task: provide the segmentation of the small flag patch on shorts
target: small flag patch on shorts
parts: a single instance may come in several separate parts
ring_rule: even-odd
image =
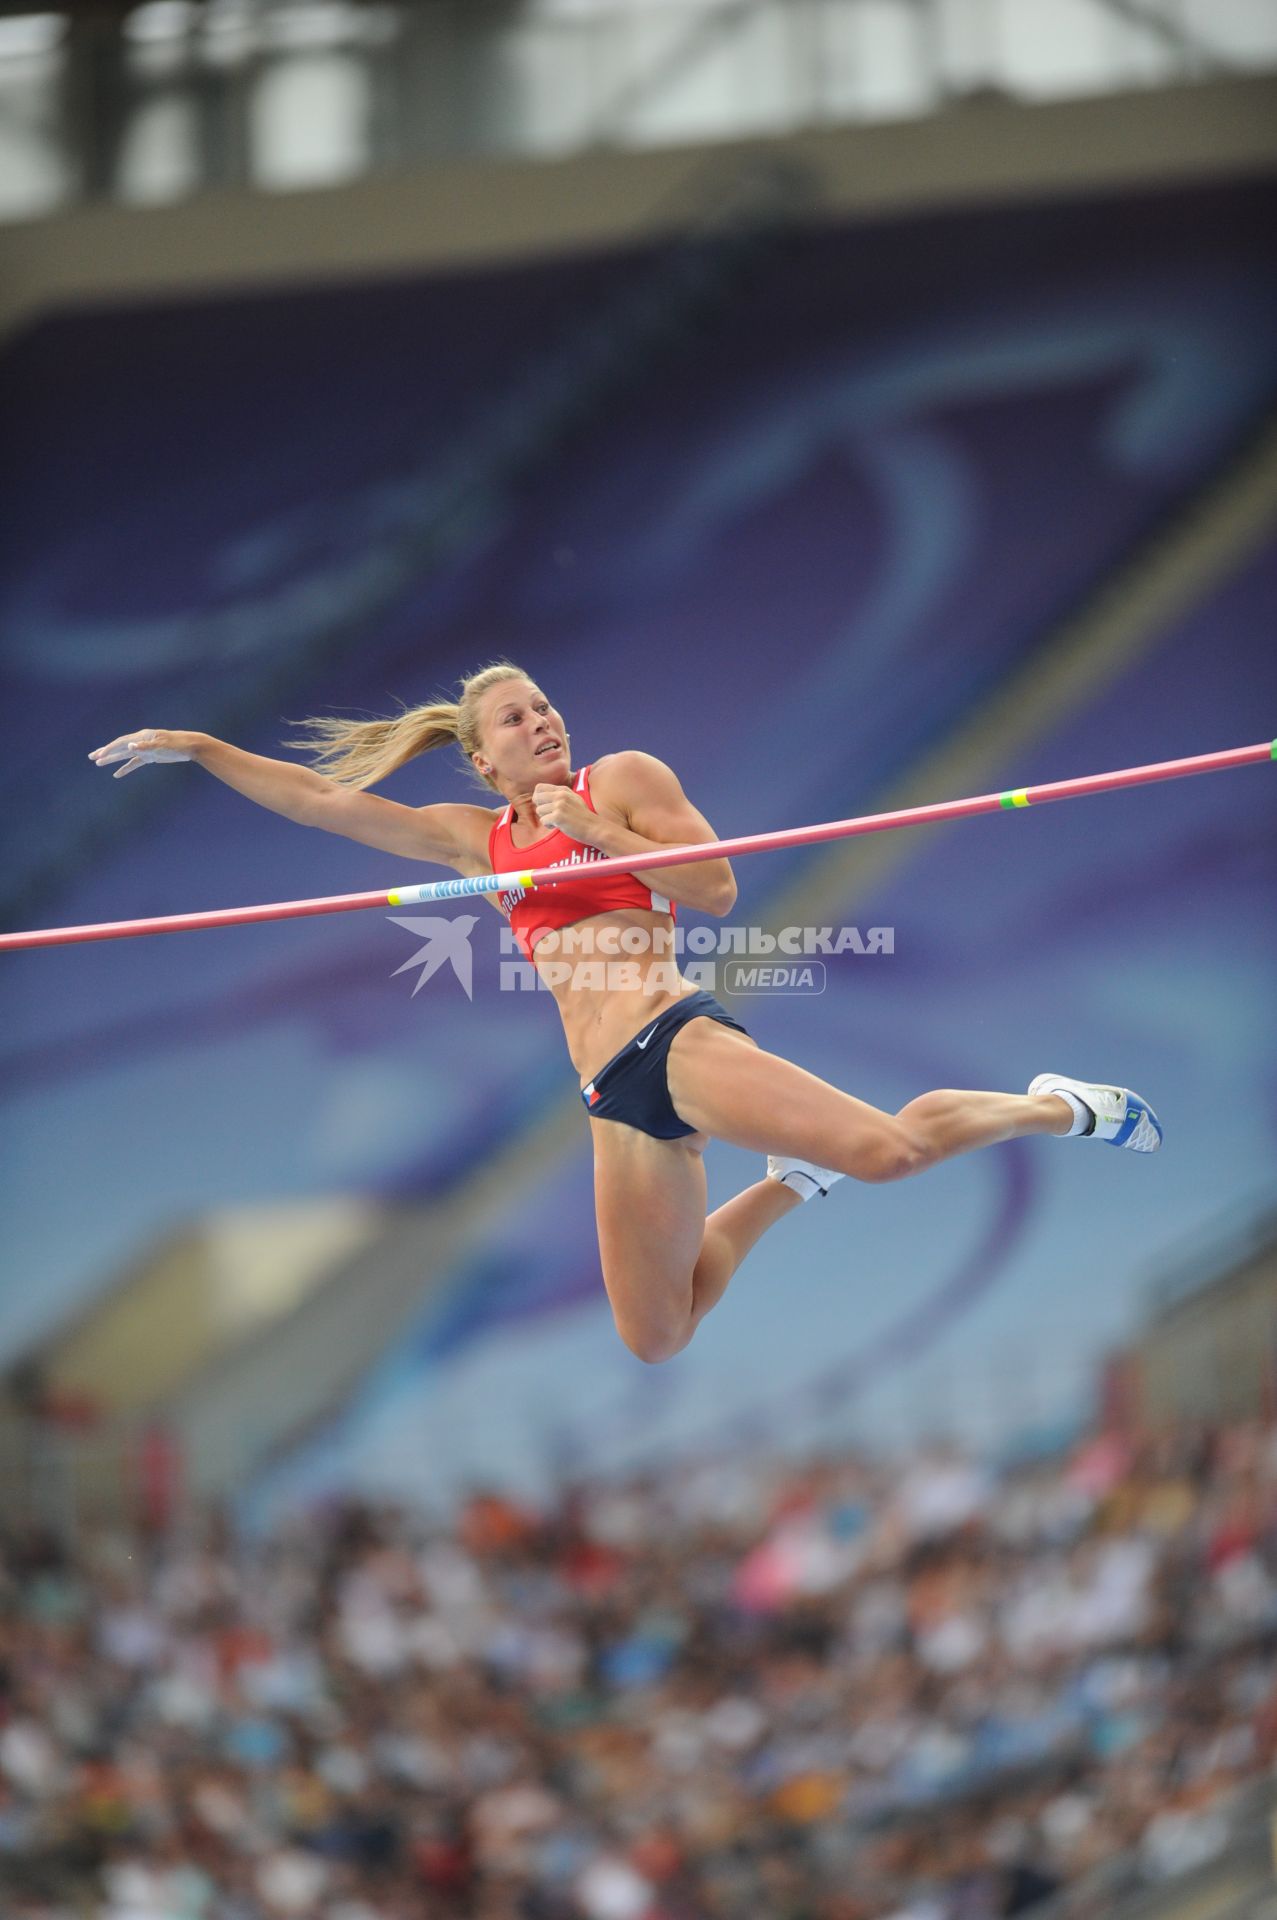
[[[588,1105],[592,1105],[598,1100],[599,1096],[598,1092],[593,1083],[589,1083],[585,1090],[586,1097]]]

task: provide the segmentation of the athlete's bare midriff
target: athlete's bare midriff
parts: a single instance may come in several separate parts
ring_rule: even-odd
[[[613,910],[543,934],[533,950],[533,963],[554,996],[561,1017],[570,1058],[583,1084],[660,1014],[696,989],[681,977],[674,954],[673,923],[670,914],[628,907]]]

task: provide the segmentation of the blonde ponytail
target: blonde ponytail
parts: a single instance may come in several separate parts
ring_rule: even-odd
[[[311,737],[282,740],[281,745],[310,753],[313,768],[340,784],[362,789],[373,786],[417,755],[454,743],[459,746],[469,772],[477,774],[470,756],[478,750],[477,702],[488,687],[502,680],[527,678],[522,669],[503,659],[463,679],[458,702],[441,701],[409,708],[400,703],[401,711],[397,716],[360,721],[318,716],[294,723]],[[489,787],[495,783],[476,774]]]

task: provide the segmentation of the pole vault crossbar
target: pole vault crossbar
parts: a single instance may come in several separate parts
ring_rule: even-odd
[[[203,929],[366,909],[437,904],[476,896],[543,889],[568,880],[574,884],[616,873],[633,873],[755,853],[814,845],[911,826],[933,825],[986,813],[1014,812],[1034,806],[1277,760],[1277,740],[1105,773],[802,827],[591,861],[567,867],[517,871],[403,885],[393,889],[76,926],[0,934],[0,951]]]

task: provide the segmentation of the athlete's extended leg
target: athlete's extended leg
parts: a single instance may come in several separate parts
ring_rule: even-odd
[[[798,1196],[774,1180],[764,1179],[742,1191],[706,1218],[706,1181],[702,1158],[704,1136],[662,1142],[616,1121],[593,1120],[596,1209],[604,1281],[622,1340],[642,1359],[653,1362],[668,1359],[687,1345],[700,1321],[719,1300],[737,1266],[767,1228],[801,1202]]]
[[[1074,1125],[1074,1110],[1057,1094],[1022,1095],[944,1089],[923,1094],[892,1115],[872,1107],[785,1060],[752,1045],[733,1030],[706,1018],[689,1022],[673,1039],[667,1061],[668,1086],[675,1111],[687,1122],[711,1136],[758,1152],[794,1156],[869,1182],[890,1181],[911,1175],[964,1152],[1031,1134],[1067,1134]]]
[[[943,1089],[922,1095],[891,1116],[756,1046],[750,1038],[709,1019],[695,1019],[675,1033],[667,1058],[668,1088],[676,1113],[699,1132],[681,1139],[660,1140],[616,1120],[593,1118],[596,1207],[603,1274],[619,1332],[630,1349],[648,1362],[668,1359],[685,1347],[700,1321],[720,1298],[737,1266],[765,1230],[802,1199],[778,1179],[765,1179],[744,1190],[706,1219],[706,1184],[701,1155],[710,1135],[765,1154],[787,1156],[875,1183],[901,1178],[973,1149],[1032,1134],[1062,1135],[1078,1129],[1079,1107],[1053,1091],[1019,1095]],[[1041,1075],[1088,1098],[1123,1092]],[[1098,1116],[1116,1143],[1124,1125],[1115,1112]]]

